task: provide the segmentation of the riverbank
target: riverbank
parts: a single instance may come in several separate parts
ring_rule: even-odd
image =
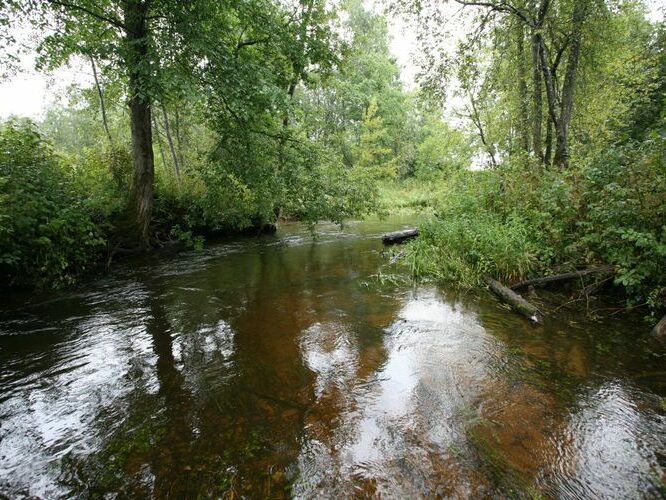
[[[666,190],[666,172],[655,158],[634,168],[632,179],[625,179],[619,166],[603,165],[595,163],[564,171],[533,168],[529,165],[508,164],[497,170],[466,171],[420,186],[411,183],[382,190],[386,199],[397,200],[398,211],[416,209],[430,215],[420,227],[421,236],[406,246],[407,255],[403,260],[417,279],[434,281],[467,289],[483,285],[484,276],[488,275],[509,285],[521,280],[610,264],[615,270],[614,279],[599,285],[597,293],[612,287],[614,295],[623,294],[626,308],[643,310],[653,325],[666,311],[666,236]],[[596,282],[593,278],[578,283],[581,289]]]

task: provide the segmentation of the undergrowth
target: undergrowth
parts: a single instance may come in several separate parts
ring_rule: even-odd
[[[580,161],[566,171],[538,167],[527,161],[508,162],[494,170],[461,172],[437,185],[433,203],[435,215],[421,226],[421,236],[408,244],[405,261],[416,278],[440,281],[466,288],[478,286],[486,273],[508,284],[525,278],[564,272],[599,264],[613,264],[616,270],[614,284],[625,291],[628,306],[646,305],[654,315],[666,309],[666,220],[666,166],[663,141],[649,144],[629,145],[595,157],[594,161]]]

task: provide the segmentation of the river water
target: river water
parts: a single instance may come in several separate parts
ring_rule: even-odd
[[[351,223],[344,229],[321,225],[316,239],[298,225],[284,225],[276,236],[238,239],[209,246],[205,250],[121,266],[109,276],[74,291],[50,295],[5,295],[0,311],[0,497],[123,497],[196,498],[363,497],[412,498],[440,496],[467,498],[519,496],[573,498],[660,498],[666,493],[666,370],[663,357],[652,351],[644,336],[645,324],[616,315],[594,321],[564,310],[549,316],[545,327],[533,327],[485,294],[466,295],[395,279],[378,236],[385,230],[401,228],[405,221]]]

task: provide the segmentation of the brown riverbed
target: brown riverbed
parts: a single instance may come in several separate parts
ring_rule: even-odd
[[[441,288],[391,279],[397,268],[388,266],[379,235],[413,221],[352,223],[342,231],[323,224],[315,241],[299,225],[285,224],[275,236],[238,239],[167,259],[125,266],[106,278],[67,293],[5,296],[0,312],[0,497],[234,497],[364,497],[411,498],[441,496],[463,498],[526,496],[569,498],[659,498],[666,493],[666,364],[645,339],[646,326],[638,317],[614,316],[593,320],[581,312],[561,310],[539,328],[506,311],[490,294],[463,295]]]

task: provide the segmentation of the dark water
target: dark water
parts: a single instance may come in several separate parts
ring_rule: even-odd
[[[505,311],[490,297],[462,297],[433,287],[391,283],[378,234],[400,226],[399,222],[350,224],[343,232],[324,225],[316,242],[296,226],[284,226],[277,237],[238,240],[194,253],[137,265],[74,292],[45,297],[4,297],[0,315],[0,497],[261,497],[478,497],[535,496],[569,498],[656,498],[664,495],[666,456],[666,368],[663,357],[651,352],[642,335],[646,325],[615,316],[596,322],[561,311],[540,329]],[[383,279],[372,278],[383,267]]]

